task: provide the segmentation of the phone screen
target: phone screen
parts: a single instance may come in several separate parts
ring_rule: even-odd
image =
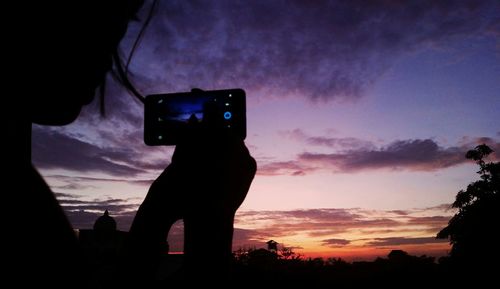
[[[147,145],[175,145],[184,138],[197,134],[210,135],[210,134],[225,135],[232,135],[242,139],[246,138],[246,123],[245,92],[240,89],[231,89],[229,90],[201,91],[194,92],[150,95],[146,97],[145,108],[145,117],[144,140]]]

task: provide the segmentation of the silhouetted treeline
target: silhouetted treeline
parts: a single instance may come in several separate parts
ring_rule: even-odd
[[[467,152],[465,158],[475,161],[479,168],[479,180],[470,183],[465,190],[460,190],[457,194],[452,207],[458,209],[457,213],[452,217],[447,226],[437,234],[437,238],[449,239],[452,247],[448,261],[451,272],[458,276],[467,276],[471,279],[482,280],[489,279],[496,280],[500,269],[498,263],[500,259],[500,250],[496,236],[500,223],[500,162],[486,162],[487,157],[494,152],[488,145],[482,144]]]
[[[393,250],[385,258],[378,258],[373,261],[360,261],[348,262],[340,258],[305,258],[293,252],[291,256],[284,256],[279,252],[262,249],[248,249],[235,252],[231,268],[222,275],[218,275],[215,281],[203,274],[194,276],[183,269],[183,255],[163,255],[160,268],[156,274],[157,278],[153,283],[157,284],[158,288],[168,288],[174,284],[180,288],[188,288],[186,284],[196,284],[200,278],[211,284],[238,284],[238,288],[267,288],[272,285],[278,288],[415,288],[460,288],[464,285],[478,285],[472,288],[487,288],[482,286],[493,279],[477,279],[465,274],[457,274],[456,268],[457,264],[449,256],[438,258],[424,255],[420,256],[413,256],[402,250]],[[124,281],[104,278],[97,281],[92,288],[114,288],[115,281]],[[211,260],[199,259],[200,272],[206,271],[210,272],[214,271]],[[480,265],[495,268],[496,264],[495,260],[491,260],[486,264]],[[115,288],[121,288],[123,284],[119,282],[120,286]],[[468,264],[473,267],[479,264]],[[106,276],[101,274],[101,278]]]
[[[401,250],[392,250],[386,258],[378,258],[374,261],[348,262],[340,258],[304,258],[297,256],[290,258],[285,258],[279,253],[262,249],[251,249],[244,252],[236,251],[233,278],[240,280],[245,280],[245,285],[252,285],[267,284],[275,286],[305,286],[304,288],[319,287],[332,288],[336,286],[343,288],[354,288],[371,285],[405,287],[416,285],[437,285],[445,283],[448,270],[448,264],[442,264],[436,261],[434,257],[424,256],[413,256]],[[441,261],[448,260],[442,257]]]

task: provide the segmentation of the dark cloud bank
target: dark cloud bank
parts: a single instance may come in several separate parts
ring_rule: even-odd
[[[260,166],[258,173],[262,175],[290,175],[299,176],[319,170],[327,170],[338,173],[354,172],[365,170],[385,169],[394,170],[427,171],[434,171],[472,162],[464,157],[466,152],[478,145],[484,143],[488,145],[496,152],[500,152],[500,140],[486,137],[474,138],[464,138],[464,141],[456,146],[445,147],[430,139],[414,139],[394,141],[385,146],[379,147],[370,142],[355,138],[340,138],[317,136],[309,136],[300,130],[294,130],[280,133],[286,138],[301,141],[308,145],[307,147],[316,146],[322,146],[332,151],[332,153],[326,153],[306,152],[299,154],[295,160],[267,163]],[[491,155],[491,160],[499,161],[499,153]]]
[[[132,67],[145,90],[175,91],[198,87],[206,88],[243,87],[253,91],[263,91],[277,97],[285,95],[300,95],[312,99],[357,99],[400,55],[424,48],[446,46],[452,41],[474,36],[490,35],[495,20],[494,9],[499,6],[493,1],[283,1],[182,1],[161,1]],[[132,26],[124,48],[134,40],[140,26]]]
[[[115,176],[128,177],[132,177],[150,170],[161,170],[165,168],[168,162],[164,159],[160,159],[156,161],[146,161],[144,152],[129,147],[129,143],[123,142],[121,145],[117,143],[113,146],[103,147],[81,140],[75,137],[62,132],[34,126],[32,134],[32,161],[38,168],[45,169],[62,169],[81,172],[100,172]]]
[[[462,143],[456,146],[444,147],[431,139],[415,139],[394,141],[385,146],[379,147],[368,141],[355,138],[338,138],[318,136],[309,136],[299,130],[283,133],[284,137],[294,139],[305,143],[310,147],[319,146],[331,149],[333,153],[318,153],[311,151],[299,154],[295,160],[271,162],[259,164],[258,175],[286,175],[301,176],[319,170],[328,170],[335,173],[344,173],[380,169],[420,171],[433,171],[471,162],[465,158],[465,153],[479,144],[486,143],[496,152],[500,152],[500,141],[489,137],[475,138],[468,138]],[[113,146],[103,147],[80,140],[64,133],[48,129],[34,127],[32,139],[33,161],[40,169],[62,169],[81,172],[99,172],[121,178],[132,177],[152,171],[157,172],[165,168],[168,163],[167,158],[147,160],[148,153],[142,150],[117,143]],[[498,153],[492,156],[491,160],[499,160]],[[149,183],[151,180],[136,180],[136,182]],[[73,181],[69,186],[79,185]]]

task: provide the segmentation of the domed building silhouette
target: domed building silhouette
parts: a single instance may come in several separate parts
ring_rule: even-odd
[[[122,238],[126,237],[127,232],[117,230],[117,224],[113,217],[111,217],[107,209],[102,216],[98,217],[93,226],[93,229],[80,229],[78,234],[81,245],[89,245],[96,242],[100,243],[104,242],[107,243],[115,241]],[[93,245],[98,245],[97,243]],[[103,243],[99,245],[104,245]]]
[[[99,217],[95,222],[93,227],[94,231],[107,232],[116,231],[116,226],[117,228],[116,222],[109,214],[108,210],[105,210],[105,211],[104,215]]]
[[[111,288],[115,288],[114,280],[120,275],[119,269],[121,264],[126,256],[125,249],[128,232],[117,230],[117,223],[106,209],[104,214],[98,217],[95,222],[92,229],[80,229],[78,232],[79,243],[86,260],[86,265],[89,265],[89,271],[91,283],[90,289],[94,284],[96,288],[108,288],[102,284],[110,285]],[[166,277],[176,273],[182,265],[183,261],[183,254],[168,255],[169,248],[167,242],[164,243],[164,253],[162,256],[162,271],[158,273],[160,277]]]
[[[117,230],[117,224],[114,218],[110,216],[110,215],[107,209],[102,216],[98,217],[93,226],[93,229],[80,229],[78,235],[79,240],[82,251],[88,261],[94,279],[103,282],[103,280],[112,280],[116,273],[117,265],[123,255],[127,232]]]
[[[119,254],[123,247],[126,238],[127,232],[117,230],[117,223],[110,215],[107,209],[102,216],[98,217],[93,226],[93,229],[79,229],[79,239],[81,246],[85,253],[92,255],[103,255],[101,254],[110,255]]]

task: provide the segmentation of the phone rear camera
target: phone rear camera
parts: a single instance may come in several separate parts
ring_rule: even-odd
[[[227,111],[224,113],[224,117],[227,121],[228,120],[232,118],[232,116],[231,112]]]

